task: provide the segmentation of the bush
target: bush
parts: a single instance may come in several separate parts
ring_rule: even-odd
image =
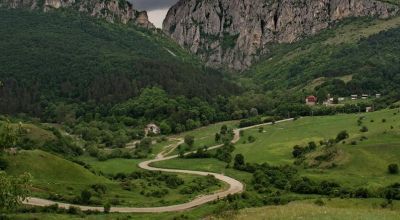
[[[257,139],[253,136],[249,136],[248,139],[249,144],[250,143],[254,143],[256,140]]]
[[[104,213],[109,213],[111,209],[111,204],[107,202],[108,203],[104,204]]]
[[[325,202],[320,198],[316,200],[315,200],[314,204],[318,205],[319,206],[324,206],[325,204]]]
[[[87,191],[86,189],[82,191],[81,194],[80,199],[82,203],[87,204],[89,203],[92,196],[92,194],[88,189]]]
[[[398,174],[399,172],[399,168],[398,164],[390,164],[388,167],[388,172],[391,174]]]
[[[8,161],[4,158],[0,157],[0,170],[5,170],[8,166]]]
[[[346,139],[350,137],[349,136],[348,132],[344,130],[345,131],[342,131],[337,135],[336,140],[337,143]]]
[[[360,130],[360,132],[368,132],[368,128],[365,126],[363,126]]]

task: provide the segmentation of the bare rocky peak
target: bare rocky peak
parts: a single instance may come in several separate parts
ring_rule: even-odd
[[[127,1],[123,0],[0,0],[0,7],[4,7],[16,9],[17,8],[28,8],[32,10],[42,10],[45,12],[62,8],[69,8],[77,10],[77,11],[89,14],[91,16],[105,19],[109,22],[120,22],[126,24],[129,22],[132,22],[139,26],[146,28],[155,28],[153,24],[148,20],[147,12],[143,11],[139,11],[135,10],[131,3]]]
[[[163,31],[182,46],[186,47],[198,55],[211,66],[225,66],[237,70],[243,70],[247,68],[263,54],[268,53],[268,45],[272,43],[288,43],[297,41],[307,36],[315,34],[328,27],[334,22],[350,17],[373,16],[384,18],[397,14],[399,10],[398,6],[375,0],[181,0],[169,10],[163,25]]]

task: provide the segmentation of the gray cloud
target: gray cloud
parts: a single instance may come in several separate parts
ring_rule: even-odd
[[[130,0],[133,4],[135,8],[142,10],[149,10],[147,11],[153,10],[169,8],[177,2],[179,0]]]

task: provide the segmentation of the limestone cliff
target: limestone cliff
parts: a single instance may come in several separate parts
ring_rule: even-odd
[[[63,8],[70,8],[76,10],[80,12],[89,14],[91,16],[105,19],[109,22],[120,22],[126,24],[129,22],[133,22],[135,24],[142,27],[149,28],[154,28],[154,26],[148,19],[147,12],[143,11],[139,11],[135,10],[130,2],[123,0],[0,0],[0,7],[14,8],[28,8],[32,10],[42,10],[46,12],[52,10]]]
[[[288,43],[297,41],[306,36],[313,35],[326,28],[335,22],[349,17],[372,16],[384,18],[397,14],[399,10],[398,6],[375,0],[181,0],[169,10],[163,25],[164,32],[177,41],[180,45],[188,48],[194,53],[198,54],[208,65],[215,66],[223,65],[238,70],[243,70],[247,68],[263,54],[268,53],[268,46],[272,43]]]

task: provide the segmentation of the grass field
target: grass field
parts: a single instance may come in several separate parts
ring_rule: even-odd
[[[190,200],[200,194],[206,194],[218,190],[226,185],[208,187],[200,192],[189,195],[178,193],[184,186],[184,185],[198,178],[206,178],[189,175],[177,175],[185,181],[185,184],[175,189],[167,188],[165,184],[160,182],[155,182],[145,179],[131,180],[132,190],[126,190],[121,186],[121,182],[111,180],[101,176],[97,176],[81,166],[51,154],[38,150],[33,151],[23,151],[14,156],[8,154],[7,159],[10,164],[6,171],[10,175],[18,175],[25,172],[29,172],[33,178],[33,196],[45,198],[54,197],[69,201],[79,196],[82,190],[89,189],[94,184],[104,184],[107,188],[107,192],[103,195],[93,195],[93,203],[99,205],[109,201],[114,201],[116,206],[148,207],[169,205],[182,203]],[[117,159],[104,162],[91,163],[97,165],[93,167],[99,171],[111,174],[124,171],[129,174],[134,171],[138,171],[137,164],[140,160],[127,160]],[[140,191],[151,192],[160,189],[167,189],[169,194],[159,197],[142,195]]]
[[[400,210],[400,206],[399,202],[395,202],[393,208],[381,208],[380,205],[384,200],[378,200],[370,199],[366,200],[344,199],[334,199],[330,200],[324,199],[325,205],[321,206],[316,205],[311,201],[301,201],[293,202],[287,205],[281,206],[269,206],[258,208],[252,208],[240,210],[238,214],[229,217],[231,219],[243,220],[247,219],[262,220],[270,219],[279,220],[303,219],[318,220],[344,220],[348,219],[355,220],[392,220],[399,219]],[[228,219],[228,216],[220,217],[220,219]]]
[[[264,132],[260,133],[258,128],[246,130],[239,143],[235,145],[236,149],[234,154],[240,153],[244,155],[246,162],[262,163],[266,162],[275,165],[293,164],[294,160],[292,154],[293,146],[298,145],[305,145],[312,141],[318,142],[321,140],[327,140],[331,138],[335,138],[338,133],[343,130],[347,130],[350,135],[350,139],[344,144],[340,143],[338,146],[342,153],[335,159],[338,167],[330,169],[314,168],[305,169],[299,167],[301,174],[312,177],[319,180],[326,179],[337,181],[347,186],[368,186],[373,187],[386,185],[400,181],[400,175],[389,175],[387,172],[387,166],[391,163],[400,163],[400,115],[397,110],[384,110],[372,113],[313,117],[301,118],[293,122],[288,122],[264,127]],[[231,169],[225,169],[226,164],[214,159],[198,159],[194,160],[184,159],[174,159],[176,160],[165,161],[155,164],[158,166],[172,168],[187,168],[225,173],[232,172],[233,177],[241,178]],[[369,131],[364,133],[360,131],[357,121],[361,116],[364,116],[363,125],[368,127]],[[250,143],[247,140],[248,136],[252,136],[256,138],[256,142]],[[366,136],[369,140],[359,141],[361,136]],[[350,145],[352,140],[357,141],[357,145]],[[384,118],[387,122],[381,122]]]

